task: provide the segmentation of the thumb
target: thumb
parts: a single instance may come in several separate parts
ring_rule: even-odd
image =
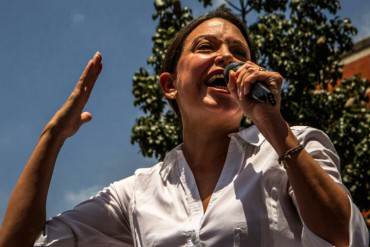
[[[80,117],[81,123],[82,124],[89,122],[92,118],[92,114],[88,112],[83,112]]]

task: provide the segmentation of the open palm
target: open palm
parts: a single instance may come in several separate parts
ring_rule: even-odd
[[[60,109],[58,110],[48,123],[44,129],[43,133],[50,131],[54,134],[61,138],[65,139],[75,134],[83,123],[89,122],[92,118],[91,113],[87,112],[83,112],[84,106],[86,105],[95,83],[102,69],[102,58],[101,53],[97,52],[90,61],[89,61],[81,75],[72,92]]]

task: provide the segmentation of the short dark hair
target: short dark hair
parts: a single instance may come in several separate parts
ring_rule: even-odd
[[[214,10],[204,15],[200,16],[193,20],[187,25],[180,30],[173,39],[166,52],[162,65],[161,72],[167,72],[171,73],[175,72],[178,61],[182,53],[183,49],[184,42],[188,35],[199,25],[205,21],[214,18],[219,18],[224,19],[230,22],[236,26],[241,32],[247,42],[250,49],[251,60],[254,61],[256,60],[256,55],[253,48],[253,44],[251,42],[245,25],[242,20],[231,12],[231,10],[222,5]],[[176,101],[172,99],[168,101],[173,110],[180,116],[180,112]]]

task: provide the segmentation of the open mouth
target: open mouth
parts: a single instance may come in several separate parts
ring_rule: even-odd
[[[207,80],[205,84],[209,87],[212,87],[222,89],[227,91],[227,84],[226,82],[223,74],[216,74],[212,76],[211,77],[209,80]]]

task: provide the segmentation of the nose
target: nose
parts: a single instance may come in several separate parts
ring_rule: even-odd
[[[233,62],[233,57],[229,50],[226,48],[220,50],[215,59],[215,64],[216,66],[225,67],[229,64]]]

